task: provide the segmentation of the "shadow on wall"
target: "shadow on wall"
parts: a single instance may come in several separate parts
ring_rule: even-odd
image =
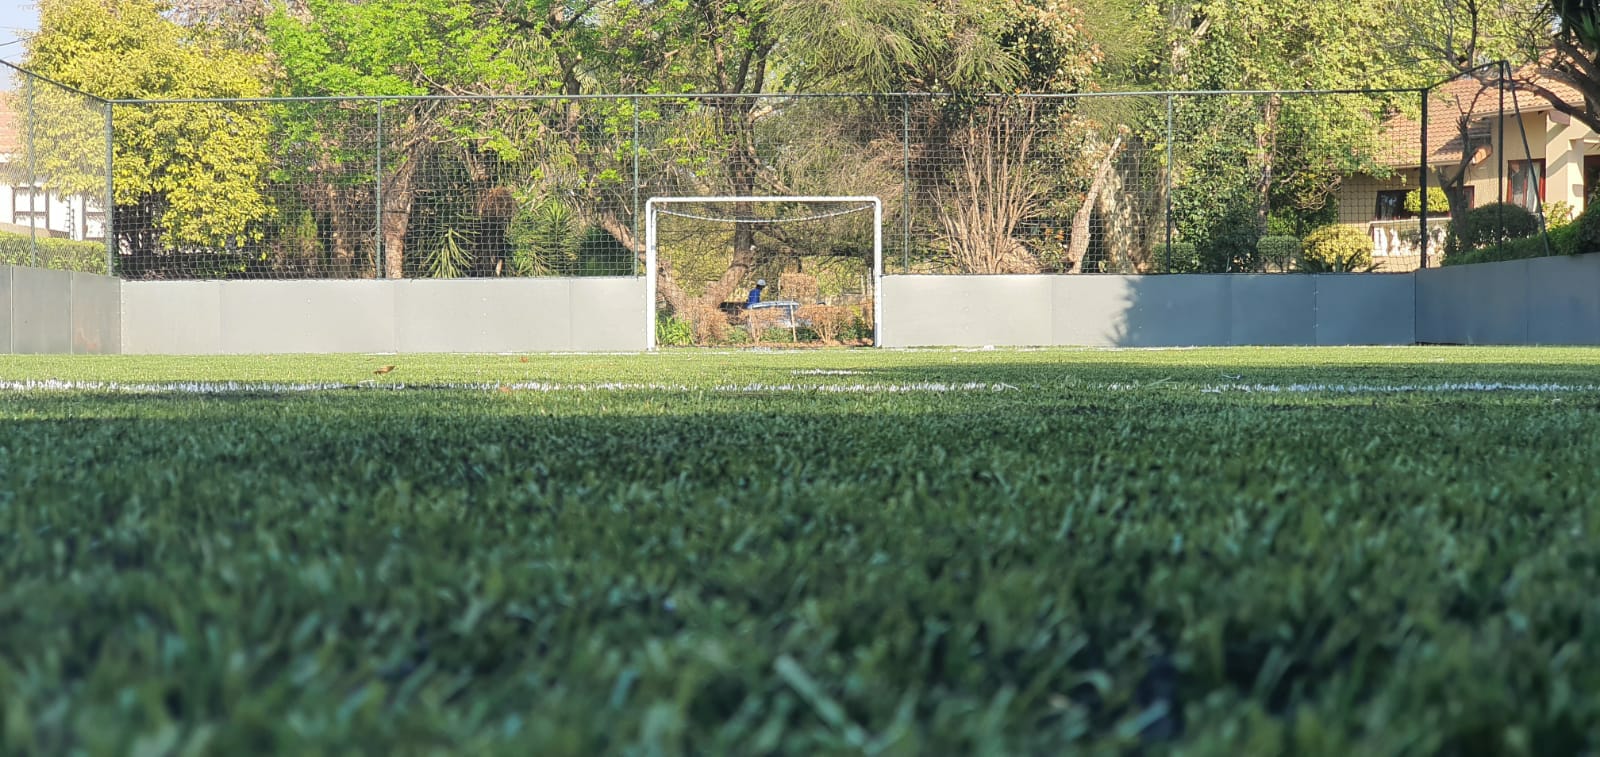
[[[1043,346],[1160,347],[1245,345],[1386,345],[1415,343],[1414,286],[1411,275],[1267,275],[1233,274],[1229,275],[925,276],[886,276],[884,283],[885,346]]]
[[[1600,253],[1452,266],[1417,273],[1417,339],[1423,343],[1480,345],[1491,344],[1600,345]]]
[[[1095,322],[1111,320],[1103,344],[1119,347],[1409,345],[1415,343],[1414,281],[1409,274],[1249,274],[1201,275],[1103,277],[1084,279],[1078,290],[1106,287],[1121,289],[1121,311],[1106,312],[1085,296],[1059,297],[1055,304],[1060,321],[1082,324],[1068,329],[1064,343],[1091,343],[1084,340],[1095,335]],[[1120,281],[1101,281],[1097,278],[1114,278]]]

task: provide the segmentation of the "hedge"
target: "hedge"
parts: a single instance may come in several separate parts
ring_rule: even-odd
[[[1462,218],[1453,223],[1446,248],[1446,258],[1468,252],[1487,245],[1498,245],[1503,240],[1513,240],[1531,236],[1539,233],[1540,225],[1537,217],[1524,208],[1510,203],[1490,203],[1466,212]]]
[[[1281,235],[1262,236],[1257,243],[1258,259],[1266,266],[1280,270],[1288,270],[1300,257],[1302,250],[1301,240],[1293,236]]]
[[[1316,230],[1307,235],[1303,242],[1302,269],[1311,272],[1347,272],[1363,270],[1372,266],[1372,241],[1360,229],[1343,225],[1329,225]]]
[[[0,263],[15,265],[99,274],[107,274],[107,261],[106,248],[103,243],[75,241],[51,237],[38,237],[37,257],[33,250],[34,240],[27,234],[0,232]]]

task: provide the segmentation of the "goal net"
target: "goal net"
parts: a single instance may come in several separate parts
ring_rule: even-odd
[[[874,196],[656,197],[646,202],[646,251],[648,331],[650,350],[663,345],[762,344],[780,342],[877,345],[881,343],[882,202]]]

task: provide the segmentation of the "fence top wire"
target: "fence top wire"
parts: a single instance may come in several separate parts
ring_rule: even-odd
[[[340,95],[234,98],[112,99],[111,104],[133,106],[179,104],[263,104],[301,102],[525,101],[623,100],[796,99],[959,98],[1076,99],[1122,97],[1295,96],[1369,95],[1425,92],[1432,88],[1408,87],[1402,88],[1261,90],[1137,90],[1102,92],[1041,93],[869,92],[657,93],[521,94],[379,95]]]
[[[0,61],[0,65],[13,71],[73,93],[93,100],[102,104],[113,104],[119,101],[106,98],[86,92],[80,89],[5,61]]]

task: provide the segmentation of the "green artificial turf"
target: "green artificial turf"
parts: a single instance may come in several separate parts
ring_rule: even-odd
[[[669,352],[650,356],[0,357],[0,753],[1006,754],[1573,754],[1600,748],[1600,350],[1418,348],[1314,350]]]

